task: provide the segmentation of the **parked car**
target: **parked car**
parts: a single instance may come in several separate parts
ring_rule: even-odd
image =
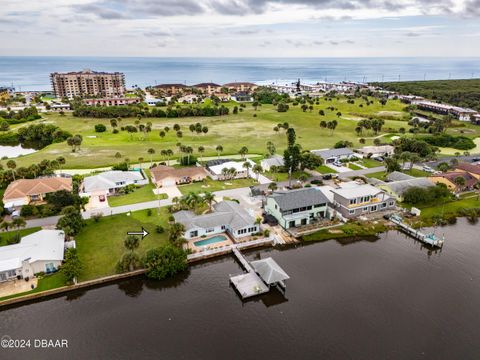
[[[422,168],[422,170],[426,172],[433,173],[436,171],[429,166],[425,165]]]

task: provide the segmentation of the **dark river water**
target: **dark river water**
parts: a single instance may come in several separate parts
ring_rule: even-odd
[[[442,251],[432,252],[400,233],[392,232],[383,235],[377,240],[343,243],[331,241],[281,250],[260,250],[248,253],[250,259],[271,256],[290,274],[285,297],[276,292],[243,303],[229,285],[228,275],[240,273],[241,269],[232,256],[194,266],[184,278],[166,282],[146,281],[140,278],[0,311],[0,335],[7,335],[14,339],[68,339],[68,349],[36,350],[0,350],[0,359],[320,359],[480,359],[480,225],[470,225],[462,219],[457,225],[444,228],[446,242]]]

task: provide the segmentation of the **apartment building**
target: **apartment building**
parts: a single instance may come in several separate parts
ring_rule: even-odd
[[[123,73],[117,72],[112,73],[102,72],[97,72],[87,69],[79,72],[59,73],[55,72],[50,75],[51,79],[52,87],[56,97],[65,97],[69,98],[91,96],[116,97],[123,96],[125,93],[125,77]]]

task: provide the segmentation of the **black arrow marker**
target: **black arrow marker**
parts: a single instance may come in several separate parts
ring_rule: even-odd
[[[138,235],[142,236],[142,240],[150,233],[147,231],[142,227],[142,231],[138,232],[133,231],[131,232],[127,232],[127,235]]]

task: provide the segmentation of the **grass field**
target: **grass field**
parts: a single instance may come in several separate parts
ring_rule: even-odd
[[[317,167],[316,166],[315,171],[316,171],[322,174],[328,174],[337,173],[337,171],[325,165],[321,165]]]
[[[408,175],[415,177],[426,177],[431,175],[432,174],[425,171],[413,168],[411,170],[407,170],[403,171],[402,172]]]
[[[421,210],[421,216],[423,219],[427,219],[431,218],[436,215],[449,214],[456,214],[460,209],[476,208],[480,208],[480,201],[477,195],[471,195],[471,197],[466,198],[454,201],[438,204],[431,206],[418,206]]]
[[[379,180],[385,180],[387,175],[385,171],[379,171],[381,172],[377,172],[364,175],[369,178],[375,178]]]
[[[286,146],[285,130],[275,133],[272,128],[277,124],[287,122],[297,131],[297,141],[306,149],[315,149],[331,147],[339,140],[347,140],[353,142],[355,146],[359,146],[358,138],[354,130],[358,120],[371,116],[386,118],[383,131],[391,133],[406,125],[404,121],[406,114],[403,110],[405,105],[397,101],[390,101],[383,107],[376,99],[374,105],[359,107],[363,100],[356,100],[356,104],[348,104],[345,98],[331,101],[321,100],[319,105],[315,105],[312,112],[304,112],[297,106],[292,106],[287,113],[278,113],[272,105],[264,105],[255,112],[249,104],[243,112],[220,117],[203,117],[158,119],[152,118],[142,120],[143,124],[152,121],[152,131],[144,140],[143,135],[136,133],[132,136],[124,131],[113,135],[109,119],[77,118],[69,114],[62,116],[58,114],[45,114],[41,120],[15,126],[14,129],[34,123],[54,124],[74,134],[81,134],[84,140],[80,152],[72,153],[66,142],[51,145],[36,153],[21,157],[16,160],[19,166],[37,163],[44,159],[52,159],[63,155],[66,159],[65,168],[89,168],[107,166],[117,163],[127,157],[132,161],[137,161],[140,157],[150,160],[147,150],[153,147],[156,152],[153,156],[154,161],[166,160],[159,154],[162,149],[171,149],[176,152],[175,156],[179,156],[176,146],[177,142],[192,146],[196,152],[199,145],[206,147],[203,156],[216,156],[215,146],[222,145],[224,149],[223,154],[237,154],[241,146],[247,146],[250,153],[266,154],[266,142],[271,141],[276,145],[278,154],[282,152]],[[166,126],[172,128],[175,123],[179,124],[183,133],[183,138],[177,138],[173,130],[169,131],[166,137],[161,139],[158,132]],[[206,135],[192,134],[187,127],[197,121],[210,128]],[[335,119],[340,123],[333,133],[318,126],[321,120],[329,121]],[[108,131],[103,133],[95,133],[94,124],[106,124]],[[120,126],[133,124],[136,119],[122,119]],[[325,110],[329,106],[336,107],[342,114],[341,118],[337,118],[336,111]],[[373,143],[373,134],[364,134],[368,145]],[[320,109],[326,111],[326,115],[321,117],[318,113]],[[121,159],[114,158],[117,151],[122,155]]]
[[[362,168],[354,163],[348,163],[347,167],[348,165],[348,169],[349,168],[353,170],[358,170],[362,169]]]
[[[4,232],[0,232],[0,246],[4,246],[9,244],[7,242],[10,237],[15,235],[17,232],[17,230],[11,230],[13,231]],[[34,228],[22,229],[18,231],[21,237],[23,237],[41,230],[41,227],[32,227]]]
[[[287,172],[277,172],[275,173],[271,172],[267,172],[263,174],[263,175],[275,182],[289,181],[288,180],[289,177]],[[302,171],[298,171],[293,173],[292,174],[292,179],[299,179],[302,175],[307,177],[311,176],[307,173]]]
[[[359,163],[364,166],[368,168],[372,168],[376,167],[381,166],[384,164],[376,160],[369,158],[365,158],[361,160],[360,159]]]
[[[127,214],[115,215],[102,218],[98,223],[91,220],[87,221],[88,225],[76,236],[76,240],[79,257],[82,262],[85,266],[78,281],[83,281],[114,274],[115,270],[116,264],[125,251],[123,243],[128,231],[140,231],[143,226],[150,234],[143,239],[138,252],[140,256],[144,255],[147,250],[158,246],[168,240],[166,231],[161,234],[155,232],[156,225],[160,225],[167,229],[167,225],[168,215],[166,209],[162,208],[159,215],[158,209],[152,209],[152,215],[148,217],[148,210],[133,212],[129,217]]]
[[[187,194],[191,192],[198,193],[219,191],[252,186],[257,184],[256,180],[251,178],[243,179],[236,179],[224,181],[217,181],[210,178],[206,178],[203,182],[197,182],[185,185],[178,186],[178,188],[183,195]]]
[[[116,196],[108,196],[108,202],[111,207],[113,207],[132,204],[136,203],[152,201],[162,199],[166,199],[168,195],[164,194],[156,195],[153,192],[154,186],[150,183],[146,185],[136,189],[132,192],[128,194]]]

